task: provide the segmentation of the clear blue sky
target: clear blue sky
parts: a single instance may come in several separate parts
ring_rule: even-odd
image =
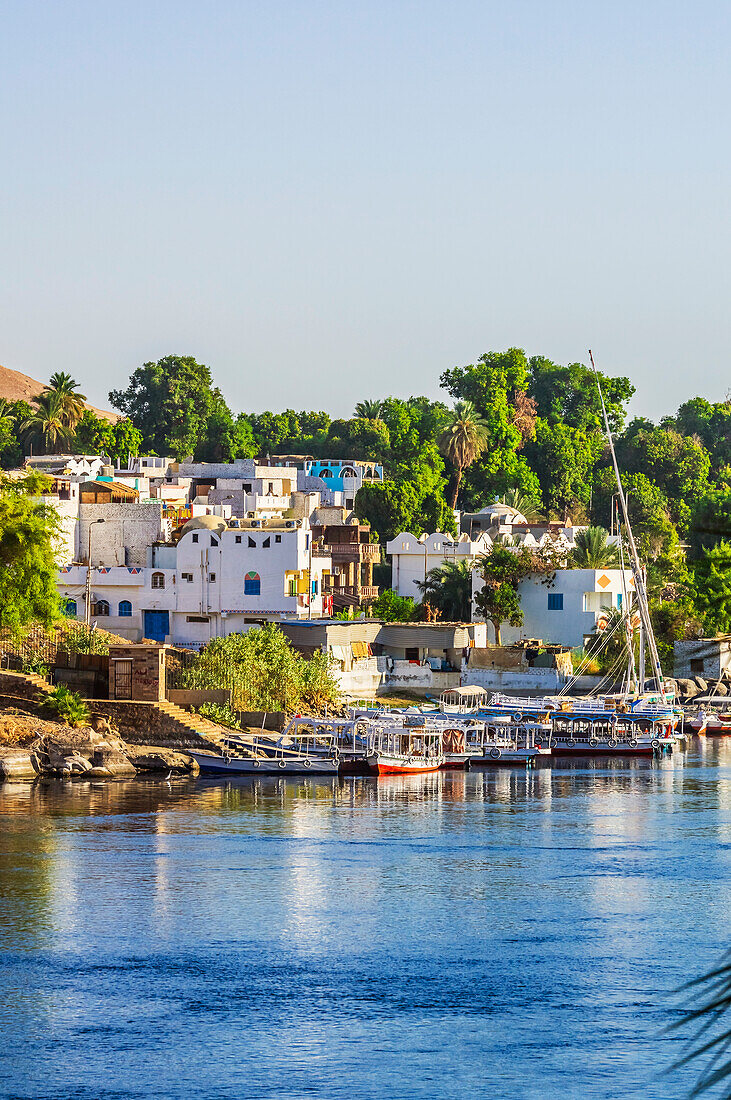
[[[312,406],[347,415],[360,397],[437,393],[440,371],[514,344],[562,362],[584,359],[590,345],[602,370],[630,375],[638,389],[633,411],[658,418],[692,394],[720,400],[730,386],[731,252],[729,245],[731,5],[711,2],[489,2],[186,2],[11,2],[4,4],[0,51],[0,251],[2,266],[0,363],[44,380],[53,369],[69,370],[97,404],[142,362],[174,351],[208,363],[234,410]]]

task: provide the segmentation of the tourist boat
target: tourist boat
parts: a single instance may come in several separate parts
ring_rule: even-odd
[[[409,727],[402,724],[385,723],[377,725],[373,732],[373,741],[375,753],[375,769],[378,775],[393,774],[413,774],[437,771],[444,765],[445,759],[442,747],[442,731],[438,729],[428,729],[423,726]]]
[[[553,752],[557,755],[597,754],[628,755],[648,755],[665,750],[672,750],[675,740],[672,724],[672,712],[658,708],[657,713],[640,715],[600,709],[595,710],[585,709],[578,710],[572,708],[554,712],[552,716],[553,736]]]
[[[316,720],[297,717],[290,722],[278,740],[264,735],[247,736],[230,733],[220,744],[210,741],[211,749],[187,749],[188,754],[197,762],[202,772],[224,774],[277,774],[282,775],[307,774],[338,774],[340,759],[336,733],[333,729],[319,728]]]
[[[709,736],[731,735],[731,713],[708,713],[704,733]]]
[[[708,714],[700,708],[694,715],[685,715],[683,723],[684,728],[691,733],[698,735],[703,734],[706,730],[708,722]]]
[[[529,764],[538,758],[550,756],[552,751],[552,728],[550,722],[533,722],[529,721],[515,722],[510,715],[495,716],[480,725],[475,724],[470,730],[470,766],[480,767],[505,764]]]

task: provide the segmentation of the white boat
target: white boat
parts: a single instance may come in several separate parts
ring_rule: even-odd
[[[411,727],[400,724],[383,723],[377,725],[373,732],[375,756],[375,769],[378,775],[395,774],[414,774],[438,771],[443,765],[445,759],[442,747],[442,731],[438,729],[427,729],[423,726]]]
[[[509,715],[494,717],[480,726],[476,724],[471,731],[472,739],[470,743],[474,751],[470,758],[470,766],[485,766],[516,763],[527,764],[542,756],[550,756],[552,751],[552,730],[550,722],[514,722]]]

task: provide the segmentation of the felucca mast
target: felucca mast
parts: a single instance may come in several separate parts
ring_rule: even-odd
[[[626,499],[622,484],[607,413],[599,378],[591,349],[589,355],[600,399],[607,439],[609,445],[625,527],[627,532],[628,547],[630,554],[630,561],[640,613],[642,631],[648,645],[654,677],[659,687],[662,699],[666,701],[664,681],[650,616],[644,577],[628,515]],[[639,673],[639,683],[640,693],[644,690],[645,676],[644,662],[641,658]]]

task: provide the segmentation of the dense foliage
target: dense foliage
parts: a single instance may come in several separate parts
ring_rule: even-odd
[[[275,623],[211,641],[200,653],[185,674],[185,686],[191,688],[223,688],[231,691],[231,706],[233,710],[294,711],[301,709],[317,711],[338,702],[338,686],[331,670],[331,661],[327,654],[317,651],[309,661],[297,653]]]
[[[44,479],[34,473],[22,479],[14,480],[6,478],[0,481],[0,617],[2,626],[15,631],[33,621],[48,626],[60,618],[60,603],[56,588],[56,543],[59,527],[58,512],[42,500],[42,494],[47,485]]]
[[[232,412],[213,381],[209,368],[190,357],[172,355],[135,369],[126,388],[111,392],[110,399],[126,417],[113,426],[86,409],[75,382],[66,374],[53,375],[43,395],[33,403],[0,403],[0,462],[5,470],[19,465],[28,447],[107,453],[113,457],[149,452],[214,461],[294,455],[374,460],[384,465],[386,481],[365,484],[356,497],[355,510],[383,544],[404,529],[418,535],[436,530],[456,533],[453,506],[475,512],[499,497],[529,515],[591,524],[592,528],[611,528],[615,483],[602,426],[601,410],[594,375],[583,363],[563,365],[515,348],[483,354],[474,363],[445,370],[440,379],[446,400],[364,397],[350,418],[333,419],[326,411]],[[656,423],[638,417],[627,424],[627,405],[635,390],[628,378],[600,375],[640,554],[647,566],[652,610],[661,646],[668,652],[674,638],[731,629],[731,590],[726,580],[731,529],[731,399],[715,403],[696,396]],[[609,559],[593,535],[572,564]]]

